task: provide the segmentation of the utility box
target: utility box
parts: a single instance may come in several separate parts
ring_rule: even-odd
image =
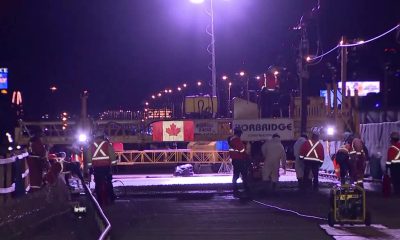
[[[205,95],[207,96],[186,96],[185,99],[184,107],[185,111],[185,114],[193,114],[204,115],[216,113],[218,112],[218,104],[217,97],[213,97],[209,96]]]

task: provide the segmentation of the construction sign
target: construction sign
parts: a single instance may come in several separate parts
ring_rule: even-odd
[[[293,140],[294,136],[294,123],[292,119],[271,119],[266,119],[233,120],[233,128],[240,127],[243,132],[242,140],[247,141],[256,141],[265,140],[269,138],[274,134],[279,134],[282,141],[283,140]]]

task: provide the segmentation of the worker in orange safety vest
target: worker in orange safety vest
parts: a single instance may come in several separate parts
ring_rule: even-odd
[[[89,151],[89,159],[88,166],[92,171],[94,176],[96,197],[97,197],[99,204],[103,206],[111,204],[115,199],[115,195],[113,190],[112,181],[112,165],[116,164],[115,153],[111,144],[108,139],[105,138],[103,133],[99,132],[95,135],[94,141],[91,144]]]
[[[347,175],[351,176],[351,170],[350,165],[351,167],[350,160],[350,152],[351,146],[347,143],[345,143],[341,146],[340,146],[335,155],[335,159],[336,165],[334,163],[335,167],[335,171],[340,180],[341,184],[345,184],[346,177]]]
[[[305,189],[311,186],[311,181],[308,177],[311,170],[313,177],[313,189],[318,191],[319,183],[318,176],[319,170],[324,160],[324,151],[323,146],[319,140],[319,131],[313,131],[311,139],[310,139],[303,144],[300,150],[300,158],[302,158],[304,162],[304,171],[302,188]]]
[[[395,196],[400,194],[400,141],[399,132],[392,132],[390,136],[390,141],[391,145],[388,149],[387,156],[386,168],[386,172],[390,171],[394,192]]]
[[[232,180],[234,195],[238,195],[239,191],[238,190],[237,181],[240,175],[242,179],[244,189],[246,193],[249,193],[248,180],[248,170],[250,163],[248,154],[246,152],[246,146],[241,139],[242,131],[239,126],[234,129],[234,135],[228,138],[229,150],[229,154],[232,161],[233,169],[233,176]]]

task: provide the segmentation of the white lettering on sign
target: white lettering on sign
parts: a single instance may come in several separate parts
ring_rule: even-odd
[[[279,134],[282,141],[283,140],[292,140],[294,137],[294,124],[292,119],[256,119],[252,120],[233,120],[233,128],[240,127],[243,132],[242,139],[246,141],[253,141],[266,140],[274,134]]]
[[[202,120],[196,120],[195,123],[195,134],[216,134],[217,132],[217,123],[215,122],[206,121]]]

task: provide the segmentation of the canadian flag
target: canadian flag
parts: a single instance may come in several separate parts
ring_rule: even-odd
[[[153,130],[153,141],[193,141],[194,139],[194,125],[193,121],[159,121],[161,122],[156,122],[152,124]]]

